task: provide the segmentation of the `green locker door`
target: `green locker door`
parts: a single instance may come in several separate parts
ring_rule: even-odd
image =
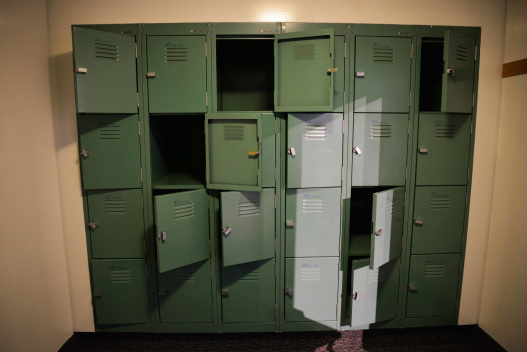
[[[471,115],[445,114],[431,114],[421,113],[419,117],[419,127],[416,180],[416,185],[466,185],[468,177],[468,170],[470,146],[471,122]]]
[[[159,311],[161,323],[212,323],[212,284],[210,274],[210,260],[206,260],[159,274],[158,279]]]
[[[222,252],[223,256],[223,266],[229,266],[272,258],[275,256],[275,244],[274,189],[265,189],[261,192],[221,192],[221,199]]]
[[[145,252],[142,189],[132,189],[130,190],[92,191],[87,191],[87,196],[89,219],[89,223],[88,227],[90,234],[92,254],[92,258],[145,258]]]
[[[79,115],[78,119],[80,139],[80,156],[84,189],[105,189],[142,188],[138,115]]]
[[[275,35],[275,111],[280,112],[329,112],[333,110],[334,34],[334,29],[280,34]]]
[[[373,194],[372,224],[371,245],[371,258],[370,269],[376,269],[395,258],[401,254],[405,200],[405,187],[400,187]]]
[[[416,187],[415,196],[412,239],[412,254],[439,253],[453,253],[461,251],[461,247],[463,234],[465,213],[466,191],[466,186],[436,186],[434,187]]]
[[[458,281],[460,261],[460,254],[428,254],[426,255],[412,255],[410,264],[409,281],[406,315],[407,318],[430,317],[439,317],[454,316],[456,308],[456,301],[458,289]]]
[[[77,27],[73,28],[74,51],[75,83],[78,113],[137,113],[138,105],[136,74],[136,54],[135,37],[127,35]]]
[[[150,323],[149,308],[149,304],[146,261],[143,259],[122,259],[120,260],[94,260],[91,262],[93,285],[93,299],[97,324],[127,324]]]
[[[406,160],[408,137],[408,114],[370,114],[354,113],[354,122],[352,156],[353,160],[352,175],[352,186],[404,186],[406,179]]]
[[[222,266],[222,323],[252,323],[275,322],[275,261],[271,259],[229,266]]]
[[[289,114],[287,132],[288,144],[287,167],[287,188],[326,187],[340,187],[342,180],[342,127],[343,115],[338,113],[327,113],[325,114]]]
[[[444,68],[442,86],[442,98],[441,111],[455,113],[471,113],[473,104],[475,57],[475,42],[474,38],[466,37],[459,33],[448,30],[445,33],[443,57],[444,63]]]
[[[397,258],[374,270],[369,269],[370,263],[370,259],[360,259],[352,261],[352,274],[351,317],[351,327],[358,328],[366,328],[366,325],[389,320],[395,319],[397,315],[398,292],[399,286],[399,279],[400,257]]]
[[[261,160],[260,156],[261,146],[261,113],[221,113],[219,114],[207,114],[205,123],[206,143],[206,166],[207,188],[214,189],[252,191],[261,191]]]
[[[410,84],[412,47],[411,38],[389,37],[356,37],[355,60],[355,89],[354,112],[377,112],[408,113],[410,104]]]
[[[206,36],[148,36],[147,41],[148,71],[147,76],[148,81],[149,113],[193,113],[206,112],[206,69]]]
[[[157,234],[158,266],[159,274],[210,258],[209,237],[208,195],[204,189],[157,196],[154,197]]]

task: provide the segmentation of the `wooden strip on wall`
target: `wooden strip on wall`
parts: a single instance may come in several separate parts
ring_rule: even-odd
[[[503,64],[502,73],[502,77],[508,77],[516,75],[526,74],[527,72],[527,59],[524,59],[512,62]]]

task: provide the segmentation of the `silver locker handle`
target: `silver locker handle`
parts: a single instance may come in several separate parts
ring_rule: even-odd
[[[285,294],[290,297],[293,297],[293,290],[289,288],[286,288],[285,290]]]
[[[161,231],[161,233],[157,235],[158,239],[161,239],[162,241],[166,241],[167,235],[167,233],[163,231],[162,233]]]
[[[78,73],[87,73],[87,68],[85,68],[79,67],[75,69],[75,72]]]
[[[414,219],[413,222],[414,224],[418,225],[422,225],[423,223],[423,221],[418,219]]]
[[[426,148],[419,148],[416,150],[420,153],[428,153],[428,149]]]
[[[360,78],[366,77],[365,76],[365,72],[355,72],[355,77]]]
[[[353,153],[354,153],[358,155],[361,155],[362,153],[361,149],[359,147],[355,147],[352,149]]]
[[[89,222],[89,224],[88,224],[91,229],[94,230],[98,227],[97,226],[95,222]]]
[[[295,152],[295,149],[293,148],[289,148],[287,152],[289,153],[287,154],[291,154],[294,158],[296,154]]]
[[[455,70],[452,66],[451,68],[447,68],[447,74],[450,76],[455,76]]]
[[[409,286],[409,290],[411,293],[415,293],[419,291],[418,290],[417,286],[413,285],[411,285]]]
[[[377,236],[381,236],[383,233],[383,229],[379,229],[375,231],[375,235]]]
[[[232,230],[232,228],[228,227],[226,227],[226,228],[222,230],[222,232],[224,236],[224,237],[228,237]]]
[[[354,292],[353,295],[353,300],[359,300],[360,298],[360,293],[358,292]]]
[[[292,221],[286,221],[286,227],[294,227],[295,223]]]
[[[89,156],[89,154],[87,150],[86,149],[82,149],[80,152],[81,156],[85,159]]]

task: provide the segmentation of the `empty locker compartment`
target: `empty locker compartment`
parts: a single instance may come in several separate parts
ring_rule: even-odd
[[[439,317],[454,316],[456,311],[456,304],[460,263],[460,254],[427,254],[425,255],[412,255],[410,261],[409,281],[406,314],[406,318],[431,317]]]
[[[319,188],[317,189],[286,189],[286,257],[339,256],[341,208],[340,206],[341,188]]]
[[[141,189],[132,189],[130,190],[111,190],[107,191],[93,190],[87,192],[87,198],[89,221],[88,228],[90,235],[91,250],[92,258],[144,258],[146,250],[144,239],[143,204],[143,197]]]
[[[352,186],[404,186],[406,179],[406,159],[409,129],[408,114],[365,114],[355,113],[353,125],[352,166]]]
[[[410,108],[410,95],[412,48],[412,39],[401,37],[367,37],[357,36],[355,42],[355,89],[354,112],[375,112],[408,113]]]
[[[96,319],[96,324],[129,324],[150,323],[149,308],[149,300],[147,280],[147,272],[146,261],[143,259],[122,259],[120,260],[92,260],[91,264],[92,274],[93,301]]]
[[[342,163],[343,115],[336,113],[328,113],[324,114],[288,114],[287,123],[287,188],[326,187],[340,187],[342,180]]]
[[[334,321],[337,317],[338,275],[338,269],[339,257],[317,257],[313,258],[285,258],[285,322]]]
[[[470,149],[471,127],[471,115],[453,114],[421,113],[419,117],[419,131],[417,149],[416,185],[466,185],[468,177],[468,169]]]
[[[140,188],[142,187],[138,115],[78,115],[78,125],[80,144],[80,156],[83,185],[84,189],[107,189]]]
[[[460,252],[463,237],[466,201],[466,186],[432,186],[430,187],[416,187],[415,194],[412,239],[412,254],[439,253],[451,253]]]

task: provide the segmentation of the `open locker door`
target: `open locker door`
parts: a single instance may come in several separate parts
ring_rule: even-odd
[[[157,232],[158,268],[160,273],[165,272],[204,260],[209,258],[210,251],[209,244],[208,199],[205,189],[178,193],[155,196],[155,209]]]
[[[134,36],[79,27],[73,29],[74,49],[75,83],[78,113],[137,113],[138,109],[136,73],[136,49]]]
[[[275,111],[280,112],[331,112],[333,108],[333,72],[339,69],[334,67],[334,29],[329,29],[322,30],[279,34],[275,36]]]

